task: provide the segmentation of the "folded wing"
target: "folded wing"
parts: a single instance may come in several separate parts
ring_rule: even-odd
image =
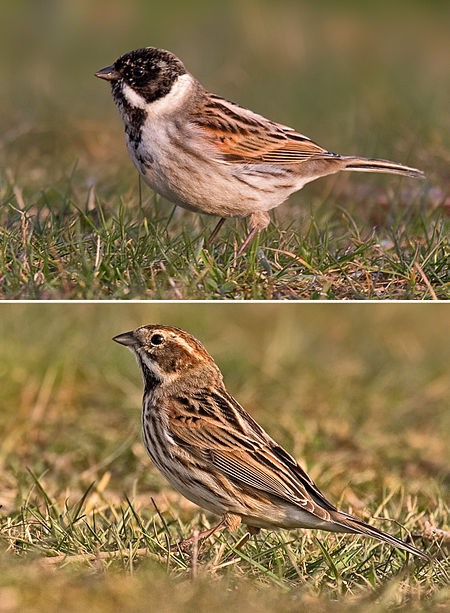
[[[245,108],[214,95],[210,94],[196,116],[195,123],[200,126],[217,149],[223,160],[230,163],[277,164],[289,164],[300,163],[313,158],[339,158],[340,156],[326,150],[307,137],[286,126],[271,121]]]
[[[177,444],[196,459],[207,464],[210,470],[216,471],[241,486],[256,490],[301,507],[321,519],[328,520],[335,507],[323,496],[309,476],[289,454],[264,432],[231,396],[224,391],[223,395],[214,394],[214,398],[205,394],[190,400],[188,404],[180,404],[175,399],[169,421],[169,429]]]

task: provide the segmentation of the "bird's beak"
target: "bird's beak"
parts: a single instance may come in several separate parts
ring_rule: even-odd
[[[133,347],[137,345],[138,344],[138,340],[136,338],[134,331],[131,331],[115,336],[112,340],[118,343],[128,347]]]
[[[114,81],[119,79],[120,77],[120,73],[115,70],[113,65],[112,65],[101,69],[95,73],[95,76],[102,79],[110,81]]]

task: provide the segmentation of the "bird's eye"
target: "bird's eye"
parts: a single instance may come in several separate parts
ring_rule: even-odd
[[[136,78],[141,78],[143,75],[144,77],[145,72],[144,68],[141,66],[135,66],[133,69],[133,76]]]
[[[160,334],[155,334],[151,337],[150,341],[152,345],[161,345],[164,341],[164,337]]]

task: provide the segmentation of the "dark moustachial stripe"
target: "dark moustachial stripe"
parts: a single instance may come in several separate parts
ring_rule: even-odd
[[[139,360],[143,375],[145,390],[144,394],[151,392],[158,385],[162,383],[161,379],[155,376],[150,370],[144,362],[139,355]]]
[[[112,94],[117,105],[125,115],[127,119],[125,126],[125,132],[134,145],[135,150],[140,143],[142,138],[141,134],[142,128],[145,122],[147,115],[145,110],[131,105],[124,96],[122,89],[122,84],[119,80],[111,84],[111,88]]]

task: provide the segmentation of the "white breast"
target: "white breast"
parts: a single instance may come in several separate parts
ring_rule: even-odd
[[[136,141],[127,136],[127,146],[131,159],[147,184],[155,191],[173,203],[193,211],[225,216],[245,216],[260,211],[267,211],[278,205],[299,187],[291,185],[283,187],[283,169],[269,167],[270,172],[265,174],[263,165],[240,165],[228,164],[221,161],[212,143],[205,137],[203,130],[190,121],[186,110],[192,102],[188,99],[194,95],[198,87],[194,78],[189,74],[179,76],[168,95],[148,104],[138,93],[124,87],[123,93],[129,104],[146,111],[146,120],[141,129],[140,138]]]

